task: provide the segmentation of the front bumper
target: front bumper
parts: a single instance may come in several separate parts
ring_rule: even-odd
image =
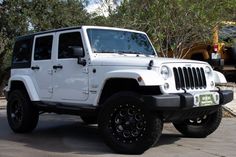
[[[154,96],[145,96],[144,99],[145,103],[151,105],[152,109],[161,110],[180,109],[187,109],[194,108],[194,98],[192,94],[186,93],[181,93],[179,94],[170,94]],[[218,92],[220,97],[220,101],[219,105],[223,105],[233,100],[233,91],[229,90],[218,90],[220,91],[215,91],[213,92]]]
[[[153,111],[157,113],[157,115],[162,116],[163,120],[167,122],[183,121],[187,119],[193,119],[207,115],[211,114],[217,111],[221,105],[223,105],[233,100],[233,91],[229,90],[221,90],[217,91],[211,91],[214,92],[218,92],[220,98],[219,105],[206,106],[200,107],[195,107],[194,104],[194,96],[188,93],[174,94],[163,95],[153,96],[144,96],[144,102],[150,107],[151,111]]]

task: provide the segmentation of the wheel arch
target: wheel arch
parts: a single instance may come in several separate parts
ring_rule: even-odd
[[[132,78],[111,78],[107,80],[106,80],[102,89],[101,90],[100,96],[98,98],[98,105],[102,105],[107,99],[108,98],[114,94],[123,91],[132,91],[136,92],[140,94],[151,95],[160,94],[161,92],[159,86],[155,85],[151,86],[140,86],[137,80],[136,80]]]
[[[103,103],[109,97],[115,93],[120,92],[118,91],[126,90],[126,91],[138,89],[139,84],[137,82],[135,79],[127,78],[110,78],[106,80],[101,91],[100,95],[98,99],[98,103],[99,105]]]

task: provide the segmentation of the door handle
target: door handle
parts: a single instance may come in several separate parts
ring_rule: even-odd
[[[41,68],[38,66],[32,66],[31,69],[34,70],[39,70]]]
[[[61,65],[53,65],[53,69],[63,69],[63,66]]]

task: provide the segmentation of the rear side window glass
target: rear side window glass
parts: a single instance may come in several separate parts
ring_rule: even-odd
[[[83,46],[82,42],[80,32],[69,32],[71,33],[66,33],[60,34],[59,38],[59,42],[58,57],[59,59],[68,58],[74,58],[73,54],[71,50],[71,47],[75,47],[78,46],[83,47],[82,44]]]
[[[13,54],[12,67],[13,68],[26,68],[30,67],[31,63],[31,59],[32,45],[32,40],[33,42],[32,38],[26,38],[28,39],[23,39],[16,41],[14,48]]]
[[[34,60],[46,60],[51,59],[52,44],[53,40],[53,36],[51,35],[49,36],[37,37],[35,43],[34,58]]]

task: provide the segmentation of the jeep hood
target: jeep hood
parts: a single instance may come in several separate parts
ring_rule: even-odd
[[[147,67],[152,59],[153,61],[153,65],[154,67],[158,67],[166,63],[173,63],[173,64],[177,63],[181,63],[200,64],[207,64],[204,62],[191,60],[181,59],[168,58],[156,57],[137,56],[120,56],[122,55],[114,56],[116,55],[110,56],[106,56],[100,55],[102,56],[96,56],[96,57],[92,59],[92,65],[97,66],[132,66],[143,67]]]

